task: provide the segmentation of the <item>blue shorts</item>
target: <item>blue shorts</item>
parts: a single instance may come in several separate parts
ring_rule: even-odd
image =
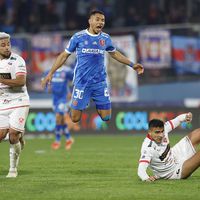
[[[84,88],[85,87],[78,86],[74,86],[72,96],[71,104],[71,108],[75,110],[84,110],[88,105],[91,99],[95,102],[96,106],[97,109],[104,110],[108,110],[111,108],[111,104],[110,97],[108,89],[107,84],[106,82],[102,82],[95,84],[91,84],[91,85]]]
[[[62,99],[55,99],[54,97],[53,104],[53,110],[55,113],[59,113],[59,114],[63,115],[68,112],[69,109],[67,103],[66,97]]]

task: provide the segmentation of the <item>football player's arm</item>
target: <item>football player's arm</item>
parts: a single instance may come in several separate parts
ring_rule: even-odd
[[[147,171],[147,169],[149,165],[149,163],[147,162],[140,162],[138,168],[138,173],[137,171],[139,178],[143,181],[147,181],[145,180],[149,179],[149,176],[146,171]]]
[[[43,80],[42,78],[42,83],[41,83],[43,88],[45,88],[47,84],[49,84],[51,82],[53,74],[54,74],[56,70],[60,68],[66,61],[71,54],[70,54],[65,51],[63,51],[63,52],[59,54],[51,69],[47,75]]]
[[[140,162],[138,168],[138,175],[142,181],[144,181],[151,182],[156,180],[156,177],[154,176],[149,176],[146,171],[147,171],[148,165],[149,167],[149,162]]]
[[[168,121],[167,123],[166,121],[166,125],[165,129],[167,128],[170,132],[173,128],[174,129],[179,126],[182,122],[186,122],[188,123],[192,121],[192,114],[191,112],[187,112],[189,113],[182,114],[173,119]]]
[[[26,83],[26,75],[24,74],[22,75],[17,75],[15,79],[6,79],[0,78],[0,83],[2,83],[11,87],[20,87],[25,85]]]
[[[116,51],[109,52],[109,53],[113,59],[117,60],[119,62],[127,65],[133,68],[138,74],[142,74],[144,71],[144,69],[142,65],[138,63],[135,64],[131,61],[125,56],[123,54],[116,50]]]

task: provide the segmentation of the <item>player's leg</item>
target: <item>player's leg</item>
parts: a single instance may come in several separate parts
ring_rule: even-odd
[[[182,170],[181,178],[184,178],[182,179],[189,177],[200,165],[200,151],[197,151],[193,156],[188,159],[183,163]],[[197,129],[193,131],[187,136],[191,142],[191,146],[192,144],[194,148],[196,148],[200,142],[200,129]]]
[[[71,104],[70,115],[72,122],[74,122],[75,123],[80,121],[81,119],[82,114],[82,110],[83,110],[88,107],[87,106],[90,100],[91,92],[89,87],[87,88],[85,88],[74,86],[72,95]]]
[[[9,172],[7,176],[9,178],[13,178],[17,177],[18,173],[17,174],[17,169],[19,161],[19,157],[21,152],[21,145],[19,141],[19,139],[21,135],[22,132],[15,130],[11,128],[9,130],[10,151],[10,165]]]
[[[109,121],[111,118],[111,109],[106,109],[108,110],[100,108],[99,107],[97,104],[96,109],[97,107],[97,111],[103,121]]]
[[[56,150],[60,148],[61,144],[61,140],[62,128],[62,114],[58,113],[56,113],[56,119],[55,134],[55,140],[52,144],[52,146],[51,144],[52,149]]]
[[[105,82],[98,84],[91,89],[93,89],[92,94],[92,98],[94,101],[95,102],[97,111],[103,121],[109,121],[111,118],[111,104],[110,97],[107,85]]]
[[[8,129],[2,129],[0,126],[0,143],[2,140],[6,140],[7,134],[8,136],[7,132],[8,134]]]
[[[62,120],[63,128],[63,132],[65,136],[66,143],[65,144],[65,148],[66,150],[70,150],[72,145],[74,142],[74,140],[71,136],[70,132],[68,128],[68,125],[65,119],[65,115],[63,115]]]
[[[19,161],[19,159],[21,151],[21,145],[19,140],[24,131],[25,124],[29,109],[29,107],[20,107],[12,110],[11,114],[9,116],[9,121],[10,127],[9,132],[10,150],[10,165],[9,172],[7,176],[9,178],[13,178],[17,177],[18,173],[17,174],[17,169]]]
[[[199,150],[196,154],[184,162],[183,167],[182,165],[182,169],[181,178],[184,179],[188,178],[198,167],[199,169],[200,163],[200,152]]]
[[[81,119],[82,114],[82,110],[76,110],[72,108],[70,110],[70,115],[72,122],[76,123],[80,121]]]
[[[0,111],[0,142],[5,139],[8,134],[7,135],[9,128],[9,120],[8,111],[7,111],[3,110],[5,111]]]
[[[21,146],[21,150],[23,150],[25,145],[24,132],[20,134],[19,143],[20,141]]]
[[[190,133],[188,134],[188,138],[189,138],[194,148],[196,149],[197,147],[200,143],[200,128],[199,128],[197,129],[196,129]]]

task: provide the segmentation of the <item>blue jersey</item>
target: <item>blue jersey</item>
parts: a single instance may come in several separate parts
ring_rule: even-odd
[[[53,101],[53,109],[55,113],[58,113],[63,114],[68,111],[67,102],[67,95],[69,91],[69,85],[68,83],[72,81],[73,77],[73,70],[72,70],[69,68],[64,66],[56,70],[56,71],[53,75],[51,83],[51,89]]]
[[[77,61],[74,71],[74,77],[73,81],[75,86],[80,86],[85,87],[91,84],[102,82],[106,80],[105,54],[105,51],[112,52],[116,50],[112,43],[111,39],[109,35],[103,32],[99,33],[98,35],[94,35],[90,33],[86,30],[83,30],[73,35],[69,42],[68,46],[65,50],[66,52],[71,54],[72,52],[76,51]]]
[[[68,67],[62,66],[64,67],[59,68],[53,75],[51,83],[51,91],[54,99],[58,99],[64,97],[62,98],[66,98],[68,91],[69,87],[68,86],[68,82],[72,81],[73,79],[73,70],[72,70]]]

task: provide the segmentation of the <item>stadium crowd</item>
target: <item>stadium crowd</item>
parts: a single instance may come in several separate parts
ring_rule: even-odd
[[[84,28],[87,22],[87,13],[93,9],[100,9],[106,14],[107,24],[106,28],[120,27],[125,26],[153,25],[158,24],[167,24],[192,22],[196,22],[200,19],[198,9],[200,6],[200,2],[197,0],[190,1],[184,0],[183,1],[179,0],[136,0],[132,1],[126,0],[122,1],[118,0],[76,0],[78,1],[70,0],[17,0],[0,0],[0,30],[10,33],[18,33],[27,32],[34,33],[44,31],[78,30]]]

